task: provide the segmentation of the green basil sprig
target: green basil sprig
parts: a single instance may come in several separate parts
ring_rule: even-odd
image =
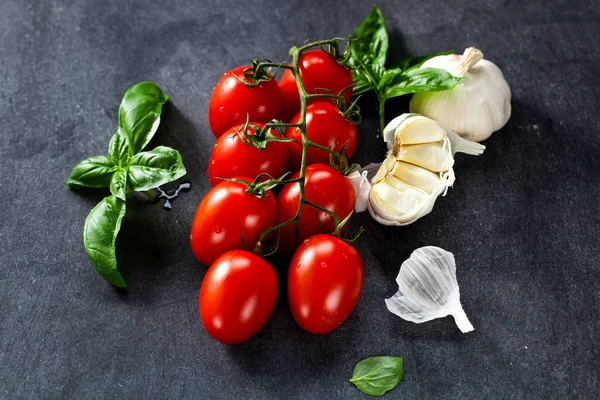
[[[148,144],[159,126],[162,107],[169,99],[158,86],[151,82],[143,82],[129,88],[123,98],[119,111],[118,131],[111,138],[108,149],[108,156],[96,156],[85,159],[74,167],[67,181],[67,186],[71,188],[84,187],[100,188],[105,187],[110,189],[111,195],[105,198],[89,213],[84,226],[84,245],[89,258],[98,273],[111,284],[120,287],[126,287],[127,285],[118,270],[115,249],[115,242],[121,223],[126,211],[126,194],[135,191],[147,191],[180,178],[187,173],[181,157],[176,150],[162,146],[157,147],[150,151],[142,152],[143,148]]]
[[[369,14],[352,35],[352,40],[350,44],[350,57],[347,63],[351,68],[354,82],[353,94],[358,95],[371,90],[375,91],[379,105],[380,131],[382,132],[385,125],[384,105],[386,100],[406,94],[420,92],[429,92],[447,90],[451,89],[464,80],[464,78],[455,77],[445,70],[433,68],[419,68],[423,63],[432,57],[452,53],[445,52],[416,57],[412,57],[401,60],[387,70],[385,66],[389,41],[383,17],[379,8],[375,5]]]
[[[368,395],[373,396],[380,396],[396,387],[403,377],[403,358],[399,357],[383,356],[375,356],[363,360],[357,363],[353,371],[353,375],[350,380],[359,390]]]

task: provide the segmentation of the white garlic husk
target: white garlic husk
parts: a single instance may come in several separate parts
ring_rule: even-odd
[[[384,225],[404,226],[414,222],[431,211],[438,196],[442,195],[455,181],[453,166],[455,152],[462,152],[475,155],[481,154],[485,148],[484,146],[461,138],[455,133],[441,126],[439,122],[417,114],[403,114],[390,122],[384,130],[383,135],[389,150],[388,154],[371,183],[368,206],[369,212],[375,220]]]
[[[436,92],[418,93],[413,95],[410,105],[410,111],[421,114],[439,121],[450,129],[467,139],[478,142],[485,140],[494,132],[502,128],[510,118],[511,110],[511,90],[500,69],[493,63],[484,59],[481,51],[472,47],[465,50],[463,55],[447,55],[434,57],[422,64],[421,68],[434,68],[443,69],[458,77],[463,77],[467,79],[450,90]]]
[[[459,287],[457,282],[455,260],[453,254],[435,246],[427,246],[415,250],[408,259],[402,264],[396,281],[400,290],[391,297],[385,300],[386,305],[389,311],[410,322],[420,323],[447,316],[452,315],[459,329],[464,333],[474,330],[461,305]]]
[[[358,213],[366,211],[368,207],[369,195],[371,185],[370,181],[376,174],[382,163],[371,163],[362,168],[359,164],[356,164],[353,172],[346,176],[348,180],[352,185],[354,189],[356,198],[355,203],[355,213]]]

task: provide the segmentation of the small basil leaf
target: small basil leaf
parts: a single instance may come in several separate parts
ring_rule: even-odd
[[[455,52],[451,51],[447,51],[435,53],[427,54],[428,55],[408,57],[393,63],[390,69],[396,68],[400,69],[404,71],[410,68],[418,68],[426,61],[434,57],[445,55],[453,54]]]
[[[382,93],[384,98],[388,99],[410,93],[439,91],[448,90],[453,88],[464,80],[464,78],[455,77],[445,70],[433,68],[416,68],[405,71],[398,69],[391,69],[386,71],[379,85],[378,90]]]
[[[104,156],[95,156],[83,160],[73,168],[67,181],[67,186],[71,188],[81,186],[97,188],[103,187],[107,187],[110,185],[111,177],[116,168],[108,158]]]
[[[384,67],[372,61],[372,57],[368,55],[363,55],[360,66],[351,70],[354,84],[353,89],[353,95],[357,95],[365,92],[369,90],[376,90],[380,81],[383,77],[385,71]]]
[[[129,145],[129,155],[132,156],[141,151],[149,142],[155,133],[160,122],[160,116],[163,104],[169,100],[169,97],[165,95],[158,86],[151,82],[142,82],[131,87],[125,94],[121,103],[119,111],[119,126],[127,137]]]
[[[125,134],[122,129],[118,129],[111,139],[109,145],[108,155],[112,162],[116,165],[122,165],[126,164],[129,158],[129,154],[128,153],[129,149],[127,136]]]
[[[128,173],[127,168],[118,168],[114,173],[111,180],[110,185],[110,189],[111,193],[122,200],[126,200],[126,196],[127,176]]]
[[[106,281],[115,286],[122,287],[127,286],[117,268],[117,263],[115,249],[115,241],[120,228],[121,223],[126,210],[126,202],[113,195],[112,195],[105,198],[92,209],[85,222],[83,239],[86,252],[95,269]]]
[[[389,41],[383,17],[379,8],[374,6],[364,21],[363,21],[352,35],[354,40],[351,43],[351,54],[350,63],[355,66],[365,62],[364,55],[369,55],[371,63],[384,67],[385,64]]]
[[[381,356],[378,356],[365,359],[356,364],[350,382],[354,384],[361,392],[371,396],[380,396],[396,387],[403,377],[403,360],[401,357]]]
[[[159,146],[151,151],[137,154],[130,161],[128,178],[130,189],[137,191],[143,191],[155,188],[184,176],[186,174],[186,170],[183,164],[181,156],[177,151],[168,147]]]
[[[371,81],[366,72],[362,69],[353,69],[351,71],[353,79],[353,90],[352,94],[355,96],[366,92],[370,90],[376,89],[377,84]]]

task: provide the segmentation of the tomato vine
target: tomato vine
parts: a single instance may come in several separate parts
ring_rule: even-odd
[[[295,223],[295,238],[298,234],[300,217],[303,207],[307,205],[326,214],[333,219],[335,228],[333,234],[339,236],[342,228],[351,217],[352,213],[340,220],[339,216],[327,209],[306,199],[304,186],[306,178],[307,157],[309,148],[313,147],[329,153],[331,165],[341,173],[345,175],[352,171],[354,167],[344,154],[345,144],[339,152],[314,142],[308,138],[306,130],[307,123],[306,118],[308,101],[312,99],[331,99],[336,105],[345,119],[354,124],[358,124],[361,120],[359,107],[357,105],[358,98],[347,106],[342,93],[352,86],[343,89],[341,93],[308,93],[301,78],[299,63],[301,54],[310,49],[317,47],[326,52],[339,63],[346,66],[350,56],[350,45],[341,53],[337,42],[353,40],[342,38],[327,39],[309,43],[299,47],[293,46],[289,51],[292,61],[291,65],[283,63],[273,63],[268,60],[252,60],[252,66],[245,69],[243,73],[244,77],[236,77],[240,82],[249,87],[253,87],[263,82],[274,79],[277,72],[282,69],[290,69],[295,79],[300,99],[300,118],[299,123],[285,123],[278,120],[273,120],[265,124],[258,134],[254,137],[248,134],[248,127],[257,128],[247,121],[240,135],[241,139],[248,145],[253,145],[258,148],[264,147],[264,142],[272,141],[281,142],[295,142],[302,146],[301,161],[298,177],[293,179],[286,179],[287,175],[278,178],[272,177],[260,183],[258,178],[252,183],[248,185],[248,193],[255,194],[261,193],[261,189],[274,187],[282,184],[299,183],[299,199],[297,211],[293,217],[274,226],[262,232],[253,252],[265,255],[270,255],[276,251],[277,245],[268,254],[264,254],[264,244],[267,237],[287,225]],[[285,128],[297,128],[301,136],[301,144],[296,139],[275,136],[269,133],[270,129]],[[275,73],[271,75],[271,69],[275,69]]]

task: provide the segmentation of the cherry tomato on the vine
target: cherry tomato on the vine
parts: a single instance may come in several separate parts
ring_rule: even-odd
[[[311,50],[301,54],[298,65],[300,74],[304,87],[308,94],[312,94],[325,93],[338,95],[342,90],[352,85],[352,75],[349,69],[339,63],[332,57],[323,50]],[[291,70],[286,69],[281,78],[279,86],[283,95],[284,103],[282,114],[283,121],[287,121],[293,117],[300,109],[300,100],[296,82],[293,74]],[[351,88],[343,92],[343,96],[347,104],[349,104],[353,90]]]
[[[234,344],[247,340],[256,334],[267,321],[275,306],[278,290],[278,282],[276,272],[270,264],[255,254],[242,250],[233,250],[222,255],[211,265],[205,276],[201,286],[199,298],[199,311],[202,322],[207,332],[216,340],[225,344]]]
[[[363,280],[363,271],[362,262],[358,253],[353,246],[334,236],[323,234],[319,234],[309,238],[300,245],[292,258],[288,274],[288,300],[293,317],[300,327],[307,331],[317,334],[322,334],[330,332],[342,323],[351,313],[354,309],[360,296]]]
[[[354,155],[357,143],[357,130],[356,125],[350,122],[343,116],[335,105],[331,102],[319,101],[307,106],[306,113],[306,132],[307,136],[310,141],[336,151],[340,152],[345,145],[343,154],[350,158]],[[297,171],[300,167],[302,152],[302,147],[299,143],[293,142],[287,142],[288,154],[288,166],[290,170]],[[308,148],[307,164],[320,163],[330,165],[329,152],[313,147]],[[300,130],[294,127],[288,127],[284,133],[285,137],[297,140],[298,142],[302,141]],[[290,122],[296,124],[300,123],[301,117],[299,112]]]
[[[304,191],[305,199],[333,213],[342,221],[354,210],[355,202],[355,192],[350,182],[341,174],[332,168],[322,164],[313,164],[306,167]],[[335,229],[334,219],[328,214],[304,203],[299,220],[298,238],[295,237],[295,223],[288,224],[281,228],[279,234],[279,252],[283,254],[290,254],[297,245],[307,238],[319,233],[332,233]],[[300,188],[299,183],[290,183],[283,186],[277,198],[277,225],[294,217],[297,211],[300,198]],[[289,179],[294,179],[298,177],[298,172]]]
[[[263,82],[252,88],[246,86],[235,77],[239,78],[247,82],[251,82],[243,74],[243,70],[249,66],[242,66],[225,73],[214,88],[209,102],[208,115],[209,124],[213,133],[216,138],[220,137],[224,132],[233,126],[246,122],[247,118],[251,121],[262,123],[266,123],[280,116],[282,97],[278,84],[275,80]]]
[[[287,156],[286,143],[270,141],[263,150],[244,143],[237,132],[243,130],[243,124],[231,128],[218,138],[212,150],[209,161],[208,172],[210,184],[214,186],[223,180],[217,178],[230,178],[237,176],[255,177],[262,173],[266,173],[275,178],[282,176],[287,170]],[[252,136],[256,133],[250,125],[247,133]],[[277,132],[271,129],[271,135],[280,136]],[[257,128],[261,128],[265,125],[256,123]]]
[[[276,201],[271,191],[266,191],[265,196],[261,199],[254,195],[246,193],[246,185],[230,181],[223,181],[211,189],[202,200],[197,209],[192,224],[190,238],[192,250],[197,259],[208,267],[220,256],[230,250],[247,248],[252,249],[256,244],[261,233],[265,230],[273,226],[276,218]],[[252,182],[252,178],[238,177],[236,179]],[[242,241],[242,228],[243,230],[243,244]]]

